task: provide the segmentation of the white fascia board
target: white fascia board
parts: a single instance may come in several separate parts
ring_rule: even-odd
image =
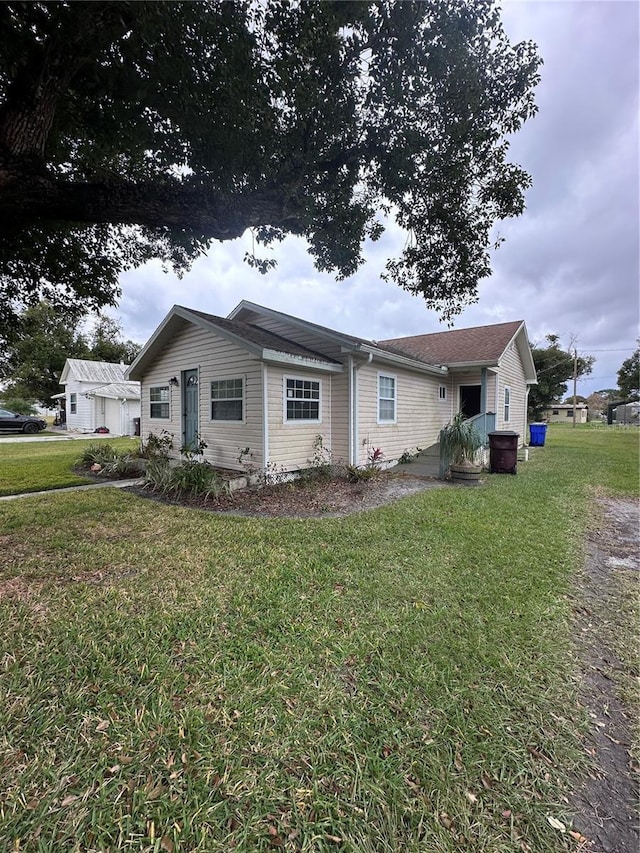
[[[469,361],[467,362],[456,362],[448,366],[449,371],[454,372],[471,368],[484,368],[497,370],[499,368],[499,364],[494,361]]]
[[[283,364],[293,367],[297,367],[331,373],[340,373],[344,371],[344,366],[340,364],[312,359],[268,349],[263,349],[260,354],[264,361],[269,362]]]
[[[537,384],[537,375],[529,341],[526,325],[523,321],[505,349],[514,342],[516,343],[521,359],[525,375],[525,380],[527,385]]]
[[[394,365],[406,367],[412,370],[437,376],[446,376],[449,372],[447,366],[430,365],[424,362],[419,361],[406,356],[397,355],[374,347],[364,346],[357,351],[364,353],[370,354],[378,361],[388,363]]]

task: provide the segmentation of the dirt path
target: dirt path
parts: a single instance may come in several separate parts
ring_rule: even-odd
[[[598,499],[599,522],[588,536],[581,593],[576,609],[576,631],[583,675],[582,700],[593,722],[586,747],[594,762],[591,775],[575,795],[573,804],[576,814],[574,826],[586,839],[581,849],[590,853],[636,853],[640,848],[640,836],[638,816],[638,766],[630,753],[634,727],[637,723],[638,709],[626,706],[620,697],[620,675],[625,667],[614,647],[616,643],[616,630],[620,630],[622,595],[634,583],[636,596],[640,564],[638,543],[639,511],[638,501]]]

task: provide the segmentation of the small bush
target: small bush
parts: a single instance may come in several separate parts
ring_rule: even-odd
[[[164,429],[157,434],[149,433],[146,443],[143,442],[140,454],[143,458],[152,459],[160,457],[167,457],[170,449],[173,447],[173,434]]]
[[[135,476],[140,472],[135,456],[129,453],[118,453],[111,444],[105,443],[103,444],[91,444],[84,448],[80,457],[79,466],[83,468],[90,468],[95,465],[101,466],[95,470],[96,475],[108,477],[124,477]]]
[[[377,477],[380,473],[380,467],[369,467],[363,468],[353,465],[346,465],[346,476],[348,481],[353,483],[365,481]]]
[[[162,493],[166,493],[170,491],[172,486],[172,468],[167,458],[157,457],[148,460],[146,468],[144,483],[144,487]]]
[[[144,487],[166,494],[171,494],[177,497],[187,496],[196,497],[202,497],[207,501],[211,496],[216,497],[228,491],[228,486],[222,479],[216,470],[208,463],[189,459],[172,466],[167,459],[158,458],[148,461],[145,477]]]
[[[98,444],[90,444],[83,449],[80,458],[80,464],[87,467],[96,464],[104,465],[111,462],[117,455],[117,451],[109,443],[102,443]]]

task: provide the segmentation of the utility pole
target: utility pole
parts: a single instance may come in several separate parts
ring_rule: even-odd
[[[577,378],[577,348],[574,347],[573,370],[573,411],[572,428],[576,428],[576,410],[577,402],[576,398]]]

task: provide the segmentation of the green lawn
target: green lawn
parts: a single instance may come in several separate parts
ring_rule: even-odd
[[[572,838],[551,827],[548,817],[566,821],[568,774],[584,764],[570,619],[571,575],[579,565],[593,486],[618,494],[638,494],[638,438],[634,433],[549,430],[546,448],[535,448],[516,476],[492,476],[484,489],[439,488],[345,520],[268,520],[225,517],[163,505],[114,489],[43,496],[0,504],[0,733],[0,849],[27,851],[288,851],[538,853],[574,849]]]
[[[53,489],[93,482],[74,473],[73,468],[82,452],[89,444],[108,443],[123,452],[138,449],[140,439],[124,438],[100,438],[96,436],[95,440],[48,442],[8,442],[0,443],[0,495],[14,494]]]

